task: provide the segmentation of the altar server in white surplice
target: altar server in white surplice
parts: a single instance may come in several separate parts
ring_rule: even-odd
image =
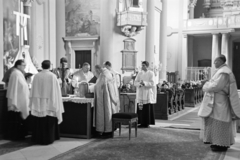
[[[10,139],[14,140],[23,139],[26,135],[26,130],[25,119],[28,117],[29,113],[29,89],[23,73],[26,65],[24,61],[22,60],[17,60],[15,63],[14,67],[10,76],[7,92],[8,104],[8,121],[11,125],[7,125],[7,138]]]
[[[140,125],[139,127],[148,128],[150,124],[151,125],[155,125],[154,106],[154,105],[156,102],[156,87],[154,79],[154,73],[148,69],[149,65],[149,62],[145,61],[143,61],[142,64],[142,71],[138,73],[138,74],[135,80],[134,84],[137,88],[136,98],[137,104],[138,121]]]
[[[235,143],[234,137],[236,134],[236,120],[235,122],[236,117],[240,117],[240,104],[237,89],[236,81],[234,76],[230,68],[225,64],[226,60],[225,56],[222,55],[215,59],[214,63],[217,70],[212,77],[210,81],[206,82],[203,87],[203,91],[205,92],[204,98],[198,113],[199,116],[202,117],[203,122],[201,134],[201,137],[205,143],[210,143],[212,151],[226,151],[231,145]]]
[[[46,145],[50,144],[59,139],[59,128],[58,124],[59,124],[63,121],[62,114],[64,111],[61,93],[61,89],[58,82],[57,77],[49,70],[51,63],[48,59],[42,62],[42,66],[43,70],[40,73],[36,74],[33,80],[32,87],[30,95],[30,105],[31,113],[33,117],[33,129],[32,138],[33,142]]]

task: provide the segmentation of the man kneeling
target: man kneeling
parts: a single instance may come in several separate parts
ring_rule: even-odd
[[[33,80],[32,87],[30,95],[30,105],[31,113],[33,117],[33,123],[32,141],[39,144],[45,144],[45,145],[53,143],[55,139],[56,140],[60,139],[59,132],[59,128],[58,124],[62,123],[62,114],[64,111],[60,87],[57,79],[55,75],[51,72],[49,70],[51,63],[49,60],[44,60],[42,64],[43,71],[35,75]]]

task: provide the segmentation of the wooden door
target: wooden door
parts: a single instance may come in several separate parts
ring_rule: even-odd
[[[235,76],[238,88],[239,90],[240,88],[240,62],[239,64],[240,60],[240,42],[235,42],[233,45],[233,61],[232,59],[233,63],[232,68],[233,68],[233,72]]]
[[[91,50],[78,50],[80,51],[75,51],[75,68],[79,68],[79,65],[81,65],[81,68],[85,62],[89,63],[91,67]]]

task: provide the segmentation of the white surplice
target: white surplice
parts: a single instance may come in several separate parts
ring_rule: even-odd
[[[59,125],[63,120],[62,118],[62,114],[64,111],[62,98],[61,91],[57,78],[53,73],[48,70],[44,70],[37,74],[36,74],[33,80],[32,87],[30,95],[30,104],[31,114],[37,117],[44,117],[48,116],[57,117]]]
[[[25,119],[28,117],[29,113],[29,90],[28,85],[22,72],[18,69],[14,68],[11,74],[10,79],[8,85],[7,93],[8,103],[8,110],[11,111],[21,112],[22,118]]]
[[[154,73],[152,71],[148,70],[147,71],[143,71],[139,72],[135,80],[134,85],[137,87],[136,98],[137,103],[148,104],[155,104],[156,102],[156,87],[154,79]],[[140,87],[140,82],[143,81],[145,85],[145,86]]]

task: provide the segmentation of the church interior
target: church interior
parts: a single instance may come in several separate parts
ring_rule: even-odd
[[[120,160],[240,160],[240,113],[240,0],[0,0],[0,141],[0,160]],[[59,123],[54,122],[53,133],[58,133],[60,138],[46,144],[39,144],[32,141],[38,124],[36,116],[40,119],[34,111],[33,103],[35,91],[41,93],[43,87],[50,91],[54,98],[43,97],[50,100],[45,103],[39,102],[40,107],[58,99],[54,105],[60,104],[63,108],[60,118],[54,114],[47,113],[47,117],[54,117]],[[24,89],[18,89],[17,83],[24,83],[29,87],[27,93],[27,118],[17,117],[16,113],[22,114],[21,109],[12,111],[10,103],[13,98],[19,100],[25,93]],[[35,90],[39,86],[34,86],[41,78],[40,73],[44,74],[47,70],[51,71],[46,75],[54,75],[52,81]],[[19,68],[27,82],[16,82],[12,79]],[[216,118],[217,108],[226,108],[218,111],[233,117],[229,118]],[[208,116],[203,116],[202,111],[212,102]],[[19,136],[23,125],[26,132],[24,138],[17,139],[15,135]],[[49,130],[50,126],[43,125],[41,130]],[[226,75],[230,77],[225,83],[224,79]],[[11,98],[11,92],[18,92]],[[224,132],[223,136],[219,136],[218,132]],[[209,104],[205,103],[210,96]],[[55,84],[59,84],[55,87],[49,83]],[[219,128],[216,132],[214,127]],[[55,111],[60,112],[61,108]]]

